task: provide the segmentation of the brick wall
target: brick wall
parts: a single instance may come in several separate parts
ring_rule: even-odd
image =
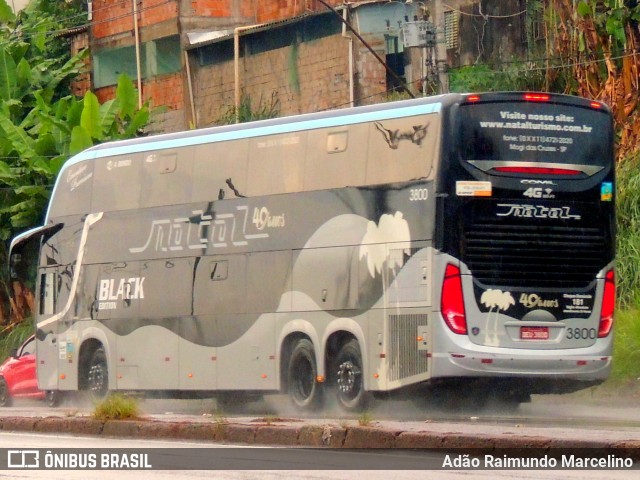
[[[288,18],[308,12],[315,11],[325,11],[326,7],[321,3],[316,0],[253,0],[258,2],[256,7],[254,7],[254,14],[257,18],[258,23],[268,22]],[[343,0],[325,0],[329,5],[336,6],[343,4]],[[252,3],[245,1],[245,4]]]
[[[84,66],[80,74],[73,79],[70,86],[72,94],[79,97],[84,96],[85,92],[91,89],[91,56],[87,55],[84,61]],[[71,39],[71,55],[73,56],[77,54],[81,51],[89,48],[89,36],[87,30],[73,35]]]
[[[94,91],[100,103],[101,104],[111,99],[115,98],[116,86],[108,86],[103,88],[95,89]]]
[[[97,39],[133,31],[133,1],[93,0],[92,36]],[[179,0],[137,0],[138,12],[138,19],[140,28],[157,24],[168,20],[177,18]]]
[[[184,107],[184,97],[182,73],[176,73],[174,74],[165,75],[154,77],[152,80],[143,82],[143,101],[150,100],[153,106],[165,105],[170,110],[182,110]]]
[[[95,38],[101,38],[129,31],[133,29],[132,14],[132,4],[129,2],[113,2],[110,0],[97,0],[93,2],[92,35]]]
[[[221,17],[228,17],[232,16],[233,10],[233,4],[235,0],[193,0],[191,3],[192,14],[198,16]],[[242,2],[246,4],[250,2]]]
[[[164,106],[164,110],[152,117],[148,130],[151,132],[172,132],[184,130],[189,128],[185,121],[185,105],[184,103],[185,95],[181,73],[177,73],[155,77],[149,81],[143,82],[143,102],[150,101],[151,107],[157,107]],[[101,104],[115,97],[116,86],[109,86],[95,90],[95,92]]]
[[[386,68],[373,56],[369,50],[357,43],[356,66],[357,71],[356,96],[359,100],[359,105],[367,105],[381,102],[386,100],[387,94]],[[384,47],[376,49],[377,45],[372,45],[377,54],[384,59],[385,55]],[[372,39],[367,39],[372,44]]]
[[[140,27],[144,27],[157,24],[169,20],[177,18],[179,9],[179,0],[172,1],[164,0],[139,0],[138,8],[140,17],[139,16]]]
[[[269,22],[288,18],[312,11],[323,11],[327,8],[316,0],[191,0],[189,15],[207,17],[232,17],[238,14],[245,19],[252,19],[257,23]],[[327,0],[328,4],[335,6],[343,4],[343,0]]]
[[[311,112],[347,106],[349,101],[348,51],[347,40],[338,35],[297,45],[296,69],[289,68],[292,63],[292,47],[282,48],[241,59],[240,78],[241,90],[251,99],[254,111],[262,98],[263,104],[269,104],[274,91],[280,103],[280,116]],[[195,69],[193,83],[195,88],[196,112],[199,127],[207,126],[215,123],[234,105],[234,67],[233,61]]]
[[[295,51],[290,47],[255,55],[241,59],[240,87],[251,100],[255,110],[260,104],[267,105],[274,99],[278,99],[280,115],[297,114],[347,106],[349,100],[348,41],[339,35],[300,44]],[[228,18],[231,23],[255,18],[257,23],[274,21],[311,11],[325,11],[326,7],[316,0],[138,0],[139,22],[141,29],[177,18],[179,13],[215,22]],[[192,75],[198,127],[216,123],[234,104],[234,67],[232,62],[193,69]],[[152,100],[153,105],[167,105],[167,111],[154,119],[153,130],[175,131],[187,128],[188,97],[182,73],[165,76],[143,83],[143,98]],[[118,44],[123,34],[133,34],[132,2],[113,2],[109,0],[95,0],[92,35],[97,40],[111,38]],[[356,98],[362,97],[360,104],[374,103],[381,100],[380,92],[384,92],[386,85],[384,68],[367,52],[356,55],[365,59],[357,64]],[[103,88],[96,92],[102,101],[113,98],[114,88]],[[334,6],[341,5],[343,0],[327,0]]]

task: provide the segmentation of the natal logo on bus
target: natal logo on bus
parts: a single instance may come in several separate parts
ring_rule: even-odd
[[[517,204],[497,204],[497,207],[507,209],[504,211],[495,213],[499,217],[539,218],[575,220],[581,220],[581,215],[572,213],[571,207],[567,206],[553,207],[549,207],[541,205]]]
[[[123,278],[118,280],[114,279],[101,279],[99,284],[98,295],[98,310],[107,310],[117,308],[117,300],[125,300],[144,299],[144,293],[143,284],[146,277],[132,277],[127,279]]]

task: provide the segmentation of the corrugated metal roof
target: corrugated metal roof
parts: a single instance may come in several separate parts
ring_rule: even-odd
[[[225,30],[190,32],[186,33],[190,48],[192,48],[204,45],[227,38],[233,35],[233,29],[225,29]]]
[[[189,50],[201,47],[226,40],[232,39],[234,35],[234,29],[221,30],[198,32],[188,32],[187,37],[189,44],[185,48]],[[299,22],[307,18],[333,13],[329,10],[318,12],[309,12],[293,17],[272,22],[265,23],[253,26],[246,26],[252,28],[247,28],[242,31],[242,35],[264,31],[277,27]],[[335,10],[342,10],[347,6],[339,6]],[[239,27],[245,28],[241,24]]]
[[[54,33],[55,38],[56,37],[64,37],[71,36],[88,31],[89,28],[87,24],[76,27],[72,28],[71,28]]]

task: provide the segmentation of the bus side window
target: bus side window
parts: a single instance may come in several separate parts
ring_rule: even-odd
[[[247,286],[247,254],[236,254],[223,257],[205,257],[196,269],[193,287],[193,303],[189,302],[187,308],[192,309],[194,315],[210,316],[214,315],[241,314],[246,313],[248,301]]]
[[[50,211],[51,218],[75,214],[84,214],[90,206],[92,197],[94,163],[88,160],[77,163],[66,168],[65,174],[60,177],[55,190],[55,195],[51,198]]]
[[[56,293],[56,279],[57,275],[55,272],[41,273],[40,283],[39,302],[39,311],[40,315],[50,315],[55,313],[57,296]]]
[[[302,190],[303,182],[302,175],[307,139],[307,131],[296,132],[258,137],[250,140],[247,186],[247,197],[297,192]]]
[[[411,179],[427,178],[431,173],[436,152],[437,141],[438,117],[432,114],[405,118],[378,121],[370,123],[370,135],[366,182],[370,185],[399,182]]]
[[[142,180],[142,155],[137,153],[114,156],[107,156],[96,160],[94,164],[92,206],[93,211],[101,211],[105,212],[135,209],[140,208],[140,204]]]
[[[365,184],[365,176],[367,148],[369,135],[368,124],[361,124],[341,127],[317,129],[309,131],[304,166],[304,191],[340,188],[347,186],[357,186]]]
[[[217,192],[223,191],[223,198],[231,199],[247,195],[247,167],[249,147],[249,142],[241,140],[206,144],[196,146],[194,152],[192,202],[210,202],[221,195]]]
[[[193,165],[194,147],[185,147],[172,151],[146,154],[142,163],[141,190],[140,206],[144,208],[165,205],[171,205],[188,203],[191,198],[191,184],[193,176]]]

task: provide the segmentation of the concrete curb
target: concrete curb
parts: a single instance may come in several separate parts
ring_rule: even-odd
[[[102,421],[87,417],[0,417],[0,431],[8,432],[12,431],[50,433],[63,433],[124,438],[144,438],[194,440],[216,443],[234,443],[250,445],[270,445],[302,447],[413,449],[443,449],[454,451],[472,448],[488,452],[503,449],[538,449],[550,451],[557,449],[567,450],[590,449],[602,454],[616,454],[640,460],[640,440],[615,441],[581,440],[562,439],[539,436],[523,436],[507,435],[497,436],[478,434],[445,433],[433,431],[406,431],[380,428],[372,426],[298,425],[285,425],[267,422],[253,424],[221,422],[181,422],[146,419],[138,420],[112,420]]]

